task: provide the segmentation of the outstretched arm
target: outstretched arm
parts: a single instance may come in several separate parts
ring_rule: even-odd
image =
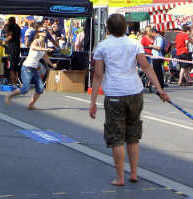
[[[53,64],[50,60],[47,54],[48,53],[46,53],[43,58],[45,62],[51,66],[51,67],[56,68],[57,66],[57,64]]]

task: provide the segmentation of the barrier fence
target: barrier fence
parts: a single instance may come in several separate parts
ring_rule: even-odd
[[[145,55],[148,57],[155,59],[162,59],[166,61],[169,61],[180,62],[193,64],[193,61],[186,60],[174,58],[168,58],[160,56],[159,56]]]

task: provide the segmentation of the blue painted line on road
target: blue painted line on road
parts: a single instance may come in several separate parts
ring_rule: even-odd
[[[66,143],[78,143],[78,142],[71,138],[67,137],[55,132],[43,130],[18,130],[20,131],[16,131],[26,136],[27,137],[32,139],[38,142],[43,144],[54,143],[61,143],[59,144]]]

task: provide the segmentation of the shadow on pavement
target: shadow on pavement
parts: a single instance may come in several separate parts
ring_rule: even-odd
[[[4,158],[4,162],[2,170],[10,173],[0,174],[0,178],[4,177],[0,184],[0,189],[2,193],[7,193],[11,189],[18,193],[28,193],[36,190],[42,194],[52,193],[51,198],[64,198],[65,194],[67,199],[88,198],[104,199],[111,198],[128,199],[129,195],[133,199],[176,199],[184,198],[179,196],[168,190],[163,187],[157,185],[142,179],[135,185],[127,182],[125,188],[117,188],[108,184],[114,174],[114,169],[110,166],[65,147],[58,145],[47,145],[39,144],[32,140],[28,139],[21,139],[17,141],[16,130],[20,128],[13,126],[11,127],[7,124],[3,123],[3,130],[7,129],[7,138],[1,130],[0,136],[2,145],[0,146],[1,150],[0,154],[4,153],[11,154],[8,158]],[[0,104],[1,112],[14,118],[30,124],[44,130],[50,129],[73,138],[82,144],[103,153],[111,155],[111,151],[106,149],[104,144],[102,131],[97,130],[91,126],[82,125],[83,120],[90,120],[87,114],[77,116],[78,112],[74,112],[74,120],[67,119],[63,119],[49,113],[41,112],[43,110],[70,110],[75,111],[80,110],[88,110],[88,108],[53,108],[41,109],[34,111],[28,111],[22,104],[15,104],[8,106],[4,106],[2,96],[0,96]],[[153,171],[176,181],[184,183],[183,175],[190,179],[188,185],[193,187],[192,178],[193,178],[192,165],[192,161],[188,161],[153,148],[149,148],[147,145],[141,144],[139,149],[141,150],[140,167]],[[175,171],[178,176],[171,176],[170,173]],[[145,159],[144,156],[150,160],[147,164]],[[53,195],[54,192],[61,192],[61,195],[57,194]],[[171,162],[174,167],[168,167]],[[156,162],[157,157],[162,158]],[[47,195],[42,198],[40,199],[46,199]],[[12,150],[7,150],[12,146]],[[18,152],[22,156],[17,156]],[[9,183],[5,183],[6,179]],[[14,142],[11,145],[9,142]],[[156,169],[159,168],[159,173]],[[5,145],[8,142],[8,146]],[[128,174],[125,176],[128,178]],[[149,192],[147,191],[149,187]]]

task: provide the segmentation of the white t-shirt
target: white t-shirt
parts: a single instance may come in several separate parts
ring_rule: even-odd
[[[40,59],[42,59],[44,57],[45,53],[45,51],[42,51],[34,50],[31,48],[30,47],[29,53],[23,64],[25,67],[30,67],[38,69],[37,68],[39,67],[40,63],[39,64]]]
[[[103,89],[106,96],[123,96],[132,95],[140,93],[143,89],[143,85],[141,80],[137,72],[136,67],[137,63],[136,56],[138,54],[144,53],[144,50],[141,44],[137,40],[129,38],[126,36],[121,37],[117,37],[110,35],[109,37],[100,43],[98,45],[94,53],[94,60],[103,60],[105,64],[105,72],[103,82]]]
[[[160,47],[162,49],[164,48],[164,41],[162,37],[163,36],[157,36],[154,41],[153,45]],[[153,49],[152,50],[152,55],[156,57],[157,56],[163,56],[162,50],[157,50]]]

